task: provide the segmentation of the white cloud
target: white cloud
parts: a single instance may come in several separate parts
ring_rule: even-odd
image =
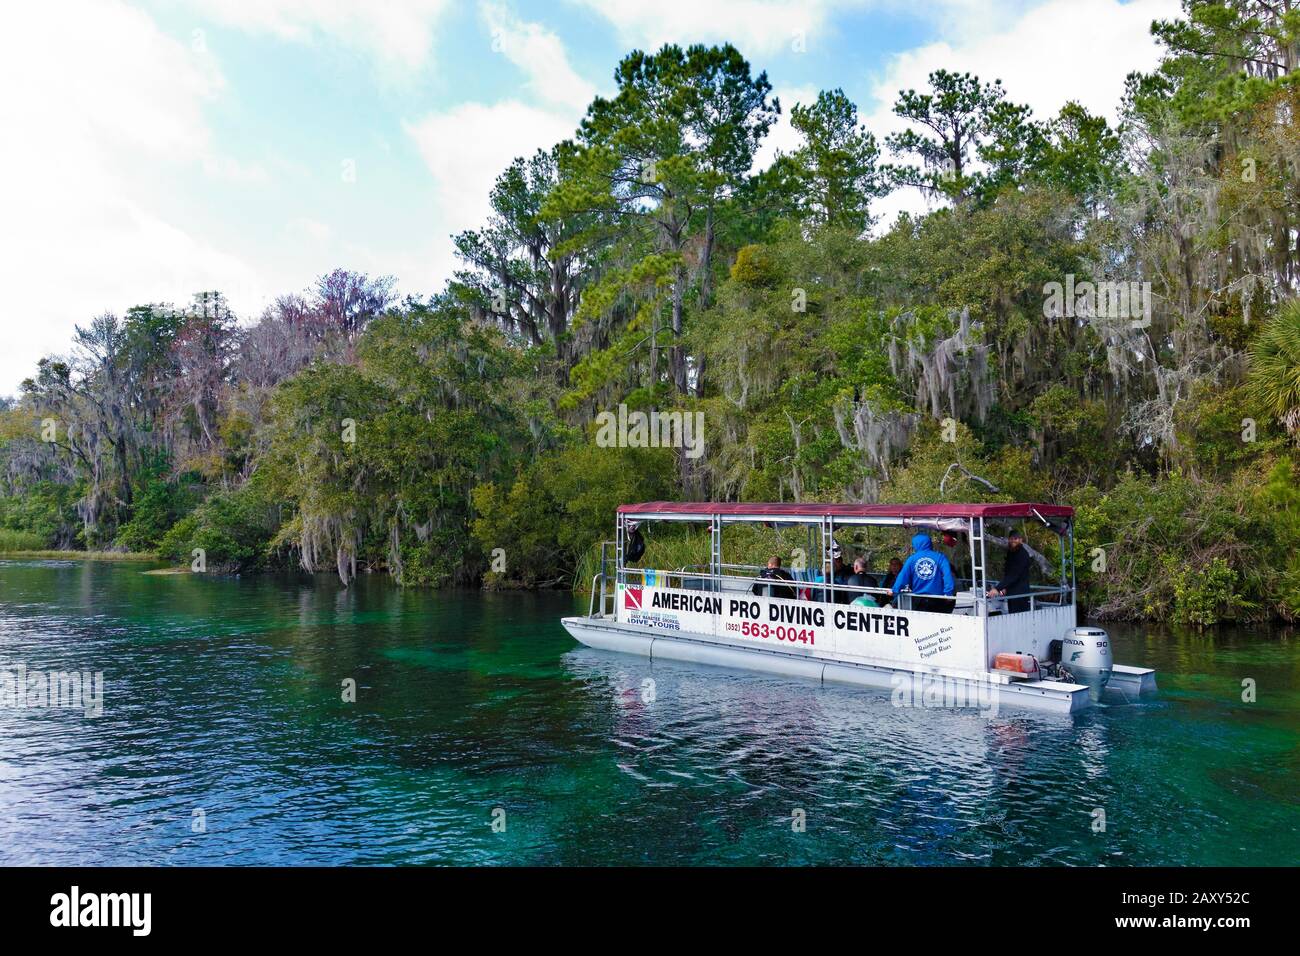
[[[654,0],[575,0],[608,20],[618,32],[623,43],[654,50],[666,43],[686,43],[713,41],[731,41],[748,56],[772,53],[780,49],[792,50],[799,43],[811,48],[815,36],[825,25],[831,7],[857,4],[836,3],[831,0]]]
[[[496,179],[516,157],[527,157],[572,136],[596,90],[571,68],[559,37],[538,24],[521,21],[502,5],[484,1],[480,8],[496,49],[525,73],[529,90],[542,105],[537,105],[513,98],[490,104],[467,102],[402,124],[416,145],[432,177],[438,220],[444,237],[399,269],[400,275],[416,270],[439,281],[449,277],[458,265],[449,236],[484,224],[490,214],[489,193]]]
[[[270,182],[271,176],[267,169],[260,163],[244,163],[232,157],[211,155],[202,158],[202,168],[207,175],[213,178],[241,184],[264,184]]]
[[[176,155],[191,157],[204,153],[209,139],[202,113],[204,104],[215,99],[226,84],[214,60],[162,35],[147,15],[114,0],[98,4],[83,0],[70,0],[58,14],[35,4],[10,12],[11,20],[0,34],[1,67],[7,93],[0,101],[6,120],[26,126],[41,122],[64,139],[78,138],[161,156]],[[41,141],[26,144],[47,154],[46,159],[61,158]]]
[[[787,52],[817,55],[819,42],[833,28],[836,15],[851,11],[875,11],[924,20],[934,29],[965,34],[995,31],[1037,0],[901,0],[652,0],[569,0],[605,18],[616,29],[622,42],[653,51],[665,43],[732,42],[749,57]]]
[[[334,237],[334,230],[329,224],[309,217],[299,217],[290,221],[286,227],[288,235],[293,241],[302,242],[308,242],[322,245],[330,242]]]
[[[0,351],[0,394],[12,393],[42,355],[67,351],[74,324],[85,324],[95,315],[147,301],[183,301],[203,287],[253,291],[259,283],[248,265],[177,225],[155,189],[168,170],[214,164],[218,173],[238,169],[215,155],[202,110],[225,88],[221,73],[210,57],[161,33],[147,15],[114,0],[72,0],[59,6],[32,4],[11,11],[0,41],[0,126],[7,133],[6,146],[0,153],[0,261],[7,297],[0,318],[6,348]]]
[[[296,42],[312,43],[323,37],[370,52],[382,66],[396,65],[407,70],[415,70],[424,65],[432,49],[436,25],[450,5],[449,0],[251,0],[191,0],[191,6],[217,22],[253,33],[265,33]]]
[[[562,42],[556,34],[539,24],[520,21],[503,5],[485,2],[480,5],[492,37],[492,50],[503,55],[523,71],[527,77],[528,89],[545,102],[583,112],[595,94],[595,87],[576,73],[570,65]]]
[[[885,136],[906,126],[891,110],[901,89],[926,90],[928,73],[939,68],[975,74],[988,83],[1001,78],[1010,100],[1029,105],[1040,121],[1054,117],[1068,100],[1077,100],[1090,111],[1115,121],[1127,74],[1134,70],[1150,70],[1159,60],[1159,48],[1148,32],[1151,20],[1178,16],[1179,0],[1051,0],[1014,16],[1008,3],[989,0],[955,0],[948,6],[963,35],[935,42],[894,56],[861,109],[866,125],[883,144]],[[923,212],[928,207],[918,190],[904,188],[877,202],[872,209],[885,227],[902,211]]]
[[[511,100],[490,105],[468,103],[403,124],[407,133],[413,138],[432,176],[439,223],[447,235],[482,225],[490,213],[489,192],[496,178],[516,156],[530,156],[540,148],[546,148],[573,135],[577,118]],[[450,275],[455,262],[450,241],[445,241],[445,252],[436,255],[430,265],[442,277]]]
[[[958,41],[941,41],[896,55],[874,91],[877,103],[888,111],[901,88],[925,88],[927,74],[937,68],[972,72],[988,82],[1000,78],[1012,99],[1029,105],[1041,119],[1055,114],[1066,101],[1076,99],[1091,111],[1115,119],[1127,74],[1135,69],[1150,69],[1158,60],[1158,48],[1148,29],[1153,19],[1178,15],[1180,0],[1050,0],[994,31],[986,31]]]
[[[815,84],[791,87],[774,87],[772,95],[780,100],[782,112],[757,150],[752,167],[755,171],[765,169],[775,160],[778,154],[788,155],[801,145],[801,135],[791,126],[791,110],[796,104],[809,105],[815,102],[820,91]]]

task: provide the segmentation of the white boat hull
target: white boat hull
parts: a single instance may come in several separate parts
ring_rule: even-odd
[[[1000,706],[1040,710],[1068,714],[1088,708],[1095,702],[1087,686],[1060,682],[1012,680],[998,673],[956,675],[938,668],[916,667],[835,660],[813,654],[737,645],[710,636],[679,632],[668,635],[644,627],[599,617],[565,617],[562,622],[573,638],[590,647],[664,659],[774,673],[832,683],[896,690],[907,679],[944,679],[978,685]],[[1124,699],[1155,690],[1154,670],[1117,665],[1111,681]]]

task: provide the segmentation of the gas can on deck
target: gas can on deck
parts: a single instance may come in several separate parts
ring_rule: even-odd
[[[994,661],[994,670],[1008,673],[1022,679],[1040,679],[1041,676],[1038,659],[1032,655],[1019,653],[1004,652],[996,654]]]

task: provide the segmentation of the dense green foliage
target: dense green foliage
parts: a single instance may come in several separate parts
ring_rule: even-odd
[[[1206,623],[1300,613],[1300,515],[1296,447],[1300,424],[1300,168],[1297,15],[1245,0],[1188,3],[1183,19],[1152,26],[1167,52],[1155,73],[1131,75],[1118,128],[1071,102],[1054,118],[1035,118],[995,81],[938,70],[925,90],[901,91],[895,109],[909,128],[879,143],[840,89],[789,110],[800,146],[756,172],[753,158],[782,108],[767,81],[730,45],[631,53],[615,69],[615,95],[595,99],[573,139],[515,161],[498,179],[485,226],[454,238],[464,269],[428,301],[393,302],[390,282],[339,270],[240,326],[218,293],[202,293],[185,309],[153,303],[79,327],[71,355],[45,359],[18,399],[0,410],[0,529],[48,547],[155,549],[181,563],[202,554],[210,567],[243,569],[295,562],[350,578],[362,569],[383,569],[404,583],[551,586],[583,577],[620,501],[666,498],[761,500],[1063,500],[1080,506],[1081,588],[1094,613]],[[610,447],[598,440],[600,416],[620,409],[700,416],[700,447]],[[880,224],[871,203],[892,189],[920,189],[937,202],[932,213]],[[687,534],[656,542],[680,566]]]

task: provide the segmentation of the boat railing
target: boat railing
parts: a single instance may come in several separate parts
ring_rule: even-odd
[[[600,570],[593,576],[589,604],[589,617],[612,617],[616,609],[615,604],[617,597],[616,583],[608,573],[608,549],[615,546],[615,542],[602,541],[601,548]],[[599,601],[599,611],[597,612],[597,601]]]
[[[747,574],[738,577],[734,575],[722,576],[725,580],[741,580],[753,583],[774,583],[780,585],[773,579],[758,579],[761,572],[766,569],[766,565],[722,564],[723,569],[741,571]],[[851,590],[883,594],[892,594],[892,589],[885,587],[862,586],[843,584],[833,584],[833,590]],[[711,576],[706,572],[707,565],[686,565],[674,572],[667,572],[674,574],[689,572],[692,577],[707,578]],[[819,579],[811,580],[797,578],[792,580],[795,585],[818,586],[818,590],[825,587],[825,582]],[[974,587],[974,579],[957,577],[956,580],[959,591],[963,588],[970,589]],[[870,572],[873,576],[882,577],[884,572]]]
[[[746,575],[714,574],[704,570],[702,565],[687,565],[674,570],[623,568],[620,573],[620,581],[687,590],[750,592],[756,583],[764,587],[787,587],[808,590],[823,600],[827,591],[869,595],[892,600],[894,596],[891,588],[844,584],[828,584],[822,580],[791,579],[787,580],[758,578],[759,567],[742,565],[722,565],[727,569],[752,571]],[[914,595],[909,591],[901,592],[900,604],[906,610],[914,596],[957,604],[968,599],[977,607],[985,601],[995,610],[1011,600],[1028,598],[1030,612],[1041,608],[1065,606],[1073,603],[1074,593],[1068,586],[1031,585],[1028,592],[991,599],[970,589],[955,595]],[[607,580],[603,572],[596,576],[603,588]],[[601,615],[605,615],[605,602],[602,596]],[[593,610],[596,585],[593,581]]]
[[[805,589],[820,593],[829,588],[825,581],[796,579],[787,580],[759,578],[756,574],[739,575],[715,574],[695,569],[703,566],[684,566],[676,570],[644,569],[625,568],[623,572],[624,578],[638,578],[642,584],[653,581],[655,585],[686,590],[714,590],[749,591],[755,583],[767,587],[787,587]],[[892,591],[887,588],[842,584],[833,584],[833,590],[885,596],[892,596]],[[695,582],[706,582],[720,584],[720,588],[703,588],[695,586]],[[938,596],[947,600],[956,600],[951,596]],[[724,586],[729,583],[737,586],[730,588]]]

